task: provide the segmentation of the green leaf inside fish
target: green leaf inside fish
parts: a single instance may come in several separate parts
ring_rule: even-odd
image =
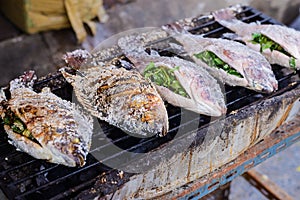
[[[21,135],[26,137],[34,142],[39,143],[34,137],[31,133],[26,127],[25,123],[12,112],[13,111],[7,110],[3,119],[3,123],[6,125],[10,126],[10,127],[13,131],[14,132]]]
[[[296,59],[293,57],[291,57],[289,61],[289,65],[295,70],[296,70]]]
[[[243,78],[242,73],[241,75],[238,71],[231,67],[225,62],[217,56],[217,55],[210,51],[204,51],[197,54],[194,54],[195,57],[201,60],[211,67],[215,67],[223,70],[229,74],[234,75],[240,78]]]
[[[145,69],[143,74],[145,78],[149,78],[151,81],[160,86],[163,86],[169,89],[175,93],[180,95],[184,97],[190,98],[186,91],[185,90],[177,79],[174,73],[177,70],[179,70],[179,66],[174,67],[176,68],[170,69],[169,68],[162,66],[154,66],[156,65],[152,62],[150,62]]]
[[[284,50],[284,48],[280,45],[268,37],[260,33],[253,33],[252,36],[252,41],[250,41],[254,44],[260,44],[260,51],[262,52],[267,49],[270,49],[271,51],[275,50],[285,54],[286,55],[290,57],[291,57],[291,54]]]
[[[250,41],[254,44],[259,44],[260,46],[260,52],[262,52],[267,49],[269,49],[272,51],[276,50],[284,54],[289,57],[290,57],[289,63],[290,67],[296,70],[296,59],[289,53],[280,45],[271,39],[264,35],[260,33],[253,33],[252,36],[252,41]]]
[[[24,125],[21,120],[17,119],[15,119],[15,120],[11,126],[11,128],[12,128],[14,132],[21,134],[23,134],[21,133],[25,130]]]

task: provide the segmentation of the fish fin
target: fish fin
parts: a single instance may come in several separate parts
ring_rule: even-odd
[[[182,34],[191,34],[188,31],[189,27],[192,28],[189,26],[178,23],[174,22],[176,23],[172,23],[161,26],[163,27],[160,27],[170,35],[173,36],[171,35]]]
[[[0,88],[0,103],[3,101],[6,101],[7,100],[4,90],[7,88]],[[1,106],[2,105],[0,105],[0,106]]]
[[[235,41],[244,43],[242,38],[238,35],[234,33],[224,33],[223,35],[222,33],[222,38],[225,39],[234,40]]]
[[[180,57],[188,56],[188,54],[185,50],[184,47],[176,43],[169,43],[169,44],[171,48],[172,49],[168,50],[174,54],[182,56]]]
[[[10,82],[10,91],[11,93],[15,90],[19,88],[27,88],[32,89],[33,86],[35,81],[37,80],[37,76],[36,76],[34,71],[33,70],[29,70],[29,71],[24,72],[24,74],[15,79]]]
[[[87,51],[85,50],[79,49],[71,52],[67,52],[64,56],[63,54],[63,58],[65,62],[65,63],[74,69],[76,69],[76,70],[83,66],[90,57],[91,59],[91,54]]]
[[[59,69],[59,70],[63,76],[66,80],[68,82],[71,84],[73,84],[75,81],[75,76],[67,72],[65,68],[63,68]]]
[[[3,103],[4,105],[7,100],[4,90],[4,88],[0,88],[0,118],[1,116],[4,111]]]
[[[255,21],[257,22],[253,22],[249,23],[252,24],[253,23],[257,25],[261,25],[261,22],[259,21]]]
[[[160,57],[159,53],[158,52],[158,51],[151,49],[150,51],[150,55],[156,57]]]
[[[40,92],[45,93],[51,93],[51,89],[49,87],[45,87],[41,89],[43,90]]]

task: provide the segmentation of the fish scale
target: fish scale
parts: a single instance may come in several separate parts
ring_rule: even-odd
[[[30,87],[30,84],[22,83],[22,76],[10,82],[10,86],[11,98],[7,100],[2,90],[0,115],[4,119],[8,117],[13,120],[13,124],[18,123],[23,125],[19,127],[19,130],[23,129],[22,133],[17,133],[12,124],[5,124],[4,127],[13,145],[34,157],[40,159],[44,159],[50,162],[61,164],[72,167],[79,166],[83,166],[91,145],[91,138],[93,125],[91,116],[82,111],[79,107],[72,103],[62,99],[51,93],[49,88],[45,88],[39,93],[34,92]],[[25,132],[24,128],[33,138],[25,135],[21,135]],[[13,116],[8,115],[9,112],[13,113]],[[14,120],[10,118],[14,116]]]
[[[246,45],[253,49],[262,53],[267,59],[271,64],[277,64],[289,68],[294,67],[290,65],[290,61],[291,57],[280,52],[275,50],[266,49],[262,51],[259,44],[254,44],[252,40],[253,40],[253,34],[261,33],[280,45],[287,52],[296,59],[295,62],[295,68],[300,70],[300,32],[288,27],[281,25],[262,24],[252,23],[248,24],[241,21],[236,18],[233,9],[229,8],[219,10],[212,13],[216,21],[225,27],[231,30],[237,34],[240,40],[246,43]]]
[[[181,44],[187,53],[199,67],[205,68],[211,75],[225,83],[232,86],[242,86],[255,91],[270,93],[278,89],[278,84],[269,62],[259,53],[237,42],[218,38],[205,38],[200,35],[193,35],[184,30],[184,28],[179,24],[170,24],[167,26],[163,26],[164,31],[165,30]],[[206,51],[208,51],[213,53],[225,63],[242,75],[241,77],[227,73],[225,70],[211,66],[196,56],[196,55]],[[186,22],[184,25],[187,26]]]
[[[152,84],[146,80],[135,70],[127,70],[123,68],[119,68],[109,64],[105,66],[96,66],[88,67],[81,72],[86,75],[84,77],[77,75],[75,76],[68,73],[62,69],[61,71],[66,80],[71,83],[73,87],[78,100],[83,106],[87,110],[93,115],[119,128],[128,133],[142,137],[147,137],[155,135],[164,136],[168,131],[168,115],[163,101]]]

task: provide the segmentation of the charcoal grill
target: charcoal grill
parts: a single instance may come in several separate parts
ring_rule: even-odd
[[[0,131],[0,187],[8,199],[79,199],[106,198],[118,199],[127,198],[169,198],[176,194],[178,198],[190,193],[189,199],[202,196],[231,180],[237,175],[241,174],[243,170],[236,170],[241,162],[251,168],[259,163],[252,154],[247,161],[237,157],[250,148],[254,148],[261,143],[267,148],[280,143],[280,138],[294,137],[286,146],[300,139],[297,129],[291,129],[298,121],[293,121],[296,115],[291,110],[299,109],[300,83],[299,71],[294,72],[276,65],[272,66],[279,84],[279,90],[271,95],[257,93],[244,88],[225,86],[228,110],[224,123],[225,127],[221,134],[215,134],[208,135],[208,128],[218,129],[219,119],[214,119],[204,116],[198,116],[184,123],[180,123],[184,115],[196,116],[193,112],[183,111],[168,104],[167,109],[169,114],[170,128],[169,134],[165,137],[137,138],[127,135],[118,129],[100,121],[96,122],[102,131],[95,131],[93,138],[93,144],[85,166],[81,168],[71,168],[35,159],[17,150],[7,142],[7,137],[1,124]],[[141,153],[145,155],[154,151],[161,152],[150,159],[153,164],[154,168],[138,174],[125,172],[111,168],[103,164],[109,161],[118,161],[119,163],[136,162],[132,167],[144,166],[145,158],[128,160],[123,156],[126,152]],[[54,93],[68,100],[72,100],[72,88],[59,73],[52,73],[38,81],[35,85],[35,90],[38,91],[45,86],[50,87]],[[221,37],[224,32],[231,32],[209,17],[202,16],[192,19],[196,26],[189,31],[194,34],[202,34],[206,37]],[[281,24],[268,16],[250,7],[243,7],[238,15],[243,21],[250,22],[258,21],[264,24]],[[214,144],[214,153],[205,154],[211,159],[201,160],[201,153],[208,150]],[[286,123],[289,125],[285,130],[287,134],[283,131],[278,131],[272,134],[276,128]],[[181,149],[190,137],[194,140],[185,151]],[[112,144],[117,146],[123,151],[113,152],[108,152]],[[231,166],[235,171],[224,170],[222,175],[222,167]],[[275,133],[277,140],[273,142],[266,142],[268,138],[275,138]],[[267,122],[276,123],[276,127],[270,127]],[[195,192],[195,186],[202,187],[201,191]],[[257,155],[265,152],[261,149],[256,151]],[[271,153],[261,159],[261,161],[275,153]],[[178,129],[185,130],[178,136]],[[162,148],[167,144],[171,144],[170,148]],[[226,179],[222,178],[226,172]],[[248,169],[244,166],[244,170]]]

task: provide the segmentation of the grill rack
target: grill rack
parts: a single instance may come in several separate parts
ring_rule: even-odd
[[[93,136],[93,142],[91,152],[88,156],[86,165],[81,168],[70,168],[60,165],[48,163],[45,161],[35,159],[25,153],[17,151],[14,147],[7,142],[7,137],[2,125],[0,128],[0,163],[0,186],[8,199],[57,199],[72,198],[77,196],[83,191],[91,188],[102,176],[108,180],[114,180],[117,184],[103,183],[100,193],[104,195],[114,191],[124,183],[128,181],[131,174],[126,173],[122,179],[118,175],[119,171],[110,168],[104,165],[96,159],[92,154],[97,151],[100,152],[109,147],[109,143],[101,144],[103,135],[96,132]],[[127,151],[136,152],[148,152],[173,139],[179,127],[178,123],[182,116],[178,108],[168,105],[167,109],[170,117],[170,130],[168,136],[161,138],[154,137],[146,139],[135,138],[124,133],[118,129],[107,124],[105,122],[99,121],[101,128],[112,143]],[[233,111],[237,110],[258,102],[262,100],[288,91],[299,85],[299,72],[295,73],[275,65],[273,67],[276,77],[279,83],[279,89],[276,93],[269,95],[257,93],[244,88],[225,86],[228,110],[228,115]],[[60,73],[54,73],[38,81],[34,87],[37,91],[46,86],[50,87],[54,93],[68,100],[72,100],[72,87],[66,83]],[[222,34],[230,31],[220,25],[212,19],[203,17],[194,20],[200,25],[189,31],[194,34],[204,34],[205,37],[222,37]],[[243,7],[242,11],[239,15],[243,21],[250,22],[259,21],[260,23],[273,24],[280,24],[277,21],[250,7]],[[179,126],[188,126],[193,123],[199,123],[199,128],[205,125],[213,119],[205,116],[201,116],[200,118]],[[122,159],[122,152],[117,155],[106,156],[105,159]],[[192,114],[192,112],[186,111],[185,114]],[[296,80],[297,84],[290,84],[295,82]]]

